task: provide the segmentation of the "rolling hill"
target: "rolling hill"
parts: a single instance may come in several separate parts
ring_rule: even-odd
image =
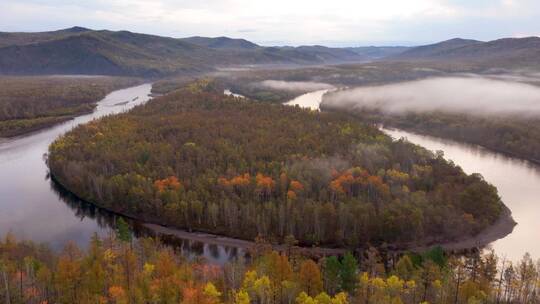
[[[485,42],[473,40],[469,40],[457,38],[430,45],[421,46],[410,49],[398,55],[392,56],[392,60],[415,61],[456,61],[476,63],[482,65],[490,65],[493,67],[536,67],[540,66],[540,37],[527,37],[525,38],[506,38]]]
[[[124,31],[93,30],[80,27],[75,27],[58,31],[35,33],[0,33],[0,74],[86,74],[131,75],[155,77],[169,75],[194,73],[211,70],[221,66],[267,64],[292,64],[301,65],[363,61],[366,57],[350,50],[317,46],[287,47],[263,47],[243,39],[234,39],[225,37],[209,38],[204,37],[174,38],[128,32]]]

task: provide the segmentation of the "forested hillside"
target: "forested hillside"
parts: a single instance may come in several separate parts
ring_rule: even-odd
[[[32,75],[39,74],[85,74],[108,75],[124,75],[154,77],[195,74],[214,70],[218,67],[237,65],[272,64],[293,64],[297,65],[348,62],[356,62],[364,60],[369,57],[346,49],[330,48],[321,46],[297,47],[263,47],[242,39],[234,39],[225,37],[211,38],[201,37],[175,38],[121,31],[95,30],[75,27],[58,31],[35,33],[14,33],[0,32],[0,74]]]
[[[83,113],[91,112],[95,107],[97,102],[111,92],[118,89],[141,83],[141,79],[112,77],[80,77],[76,76],[70,77],[51,76],[47,77],[0,77],[0,137],[9,137],[44,128],[72,118]]]
[[[294,107],[258,103],[223,95],[221,90],[212,89],[213,82],[201,81],[119,116],[109,117],[79,127],[54,142],[50,147],[49,164],[53,176],[67,188],[79,196],[102,207],[157,223],[248,239],[261,235],[279,241],[291,234],[304,245],[321,244],[331,246],[361,246],[370,243],[420,244],[453,240],[476,234],[496,221],[504,208],[494,188],[477,175],[466,175],[457,167],[440,156],[403,141],[394,142],[374,127],[358,123],[351,117],[330,113],[319,113]]]
[[[513,38],[505,38],[484,42],[475,40],[461,39],[457,38],[433,44],[411,48],[392,57],[392,60],[417,61],[445,61],[455,63],[474,63],[485,68],[502,68],[525,69],[538,68],[540,65],[539,57],[540,51],[540,37],[531,36],[533,37]]]

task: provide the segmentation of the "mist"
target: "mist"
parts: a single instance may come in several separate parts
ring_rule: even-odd
[[[256,84],[262,87],[274,89],[279,90],[295,92],[305,92],[321,90],[330,89],[334,88],[332,85],[324,83],[314,82],[287,81],[274,80],[265,80]]]
[[[357,88],[335,92],[325,95],[322,106],[333,107],[340,107],[359,110],[377,110],[387,114],[398,114],[440,111],[454,113],[460,113],[476,115],[506,115],[535,116],[540,115],[540,88],[529,84],[478,77],[445,77],[378,86]]]

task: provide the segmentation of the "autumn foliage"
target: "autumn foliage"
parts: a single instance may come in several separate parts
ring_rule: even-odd
[[[499,259],[493,252],[469,254],[465,256],[448,256],[438,247],[420,254],[388,255],[371,248],[359,254],[362,258],[360,263],[350,252],[341,257],[331,256],[315,260],[301,255],[299,249],[293,246],[289,252],[272,251],[261,242],[259,251],[252,247],[250,259],[229,260],[223,265],[208,264],[202,259],[188,259],[153,239],[139,239],[131,243],[124,242],[114,236],[102,239],[95,235],[85,251],[71,243],[59,252],[50,251],[46,246],[18,240],[8,233],[0,242],[0,303],[13,304],[55,303],[70,304],[178,303],[183,304],[352,304],[414,304],[423,303],[444,304],[467,303],[538,303],[540,299],[538,291],[540,268],[527,253],[520,261],[511,262]]]
[[[504,208],[495,189],[479,175],[468,175],[440,155],[427,151],[404,140],[394,141],[373,126],[360,123],[353,117],[334,113],[319,113],[292,107],[261,103],[225,96],[206,80],[154,100],[127,113],[105,118],[76,128],[51,144],[48,162],[52,175],[76,195],[101,207],[175,227],[208,232],[251,240],[259,235],[281,241],[291,234],[303,245],[322,245],[355,248],[361,245],[386,243],[398,246],[415,246],[427,242],[454,240],[476,234],[496,221]]]

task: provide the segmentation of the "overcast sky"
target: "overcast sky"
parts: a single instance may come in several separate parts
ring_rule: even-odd
[[[540,36],[540,0],[239,0],[81,0],[77,1],[63,0],[0,0],[0,31],[44,31],[70,27],[75,25],[96,29],[124,30],[176,37],[183,37],[196,35],[241,37],[265,45],[280,45],[321,44],[335,46],[392,45],[413,45],[429,43],[459,37],[486,40],[508,37]]]

